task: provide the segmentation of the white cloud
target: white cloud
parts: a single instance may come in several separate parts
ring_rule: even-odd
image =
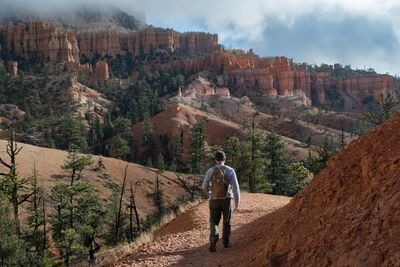
[[[301,31],[304,35],[297,38],[315,38],[315,43],[284,37],[295,46],[297,41],[309,46],[305,52],[299,51],[288,56],[305,61],[321,63],[329,59],[328,63],[339,62],[357,67],[370,66],[381,72],[390,72],[394,74],[400,74],[400,65],[393,59],[400,58],[400,53],[391,49],[392,45],[387,43],[385,34],[395,35],[395,39],[389,39],[400,48],[400,2],[396,0],[274,0],[249,0],[245,2],[237,0],[210,0],[194,1],[172,0],[165,1],[159,0],[134,0],[133,3],[145,13],[149,23],[166,26],[200,24],[207,31],[218,33],[223,44],[228,47],[238,45],[244,48],[257,47],[256,51],[266,55],[282,54],[279,45],[288,46],[284,44],[276,44],[268,34],[278,23],[288,29],[292,28]],[[313,35],[312,29],[298,28],[298,24],[307,17],[312,17],[325,26],[327,31],[320,31],[318,36]],[[358,18],[367,22],[381,24],[383,33],[378,32],[377,28],[369,29],[367,24],[364,29],[358,25],[354,30],[351,18]],[[362,39],[349,42],[349,46],[344,46],[340,38],[352,38],[351,33]],[[327,43],[334,43],[337,39],[338,47]],[[348,29],[342,25],[349,21]],[[354,31],[365,31],[363,34]],[[358,41],[359,45],[351,46]],[[334,27],[338,25],[342,27]]]
[[[97,6],[108,4],[116,5],[126,10],[135,10],[144,12],[148,23],[158,26],[169,27],[177,27],[182,30],[200,29],[218,34],[222,43],[228,47],[238,46],[246,49],[254,46],[258,52],[264,55],[273,55],[286,53],[293,58],[311,62],[322,62],[328,59],[361,67],[365,65],[374,67],[381,72],[390,72],[400,74],[400,65],[395,60],[400,58],[400,54],[393,46],[400,48],[400,1],[396,0],[250,0],[244,1],[238,0],[114,0],[110,4],[108,0],[0,0],[0,10],[6,10],[13,7],[19,9],[23,8],[47,14],[75,9],[83,4]],[[317,22],[327,29],[318,29],[318,37],[313,32],[315,27],[308,25],[310,29],[299,27],[305,19],[311,17]],[[351,18],[359,18],[366,21],[369,26],[375,23],[381,25],[382,33],[374,26],[372,31],[368,25],[364,29],[358,25],[354,27]],[[351,47],[357,42],[343,42],[340,38],[353,38],[351,34],[360,38],[358,46]],[[293,44],[276,43],[280,39]],[[297,42],[302,45],[304,49],[296,49]],[[276,33],[277,28],[282,29],[282,34]],[[275,33],[273,40],[269,35],[271,32]],[[295,34],[295,38],[283,34]],[[348,29],[342,26],[348,22]],[[293,31],[301,31],[296,35]],[[366,31],[362,35],[359,31]],[[388,42],[395,42],[394,46]],[[338,47],[331,44],[338,43]]]

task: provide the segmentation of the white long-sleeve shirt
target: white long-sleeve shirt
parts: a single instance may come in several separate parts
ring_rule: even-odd
[[[235,171],[232,167],[226,165],[218,164],[219,165],[215,165],[220,168],[224,168],[226,177],[228,178],[228,192],[227,197],[232,198],[234,198],[236,204],[239,204],[240,200],[240,191],[238,182],[237,177]],[[211,177],[214,170],[215,166],[213,167],[208,169],[202,184],[202,188],[204,192],[209,196]]]

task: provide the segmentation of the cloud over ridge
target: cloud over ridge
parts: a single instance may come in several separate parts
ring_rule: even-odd
[[[145,14],[147,23],[158,26],[175,28],[182,31],[195,30],[202,30],[219,34],[222,44],[230,48],[254,48],[257,53],[267,56],[284,55],[292,58],[296,61],[314,63],[335,63],[350,64],[354,67],[372,67],[382,73],[400,74],[400,65],[397,61],[400,57],[399,49],[400,43],[400,2],[396,0],[351,0],[249,0],[245,2],[238,0],[204,0],[200,1],[174,0],[115,0],[111,3],[128,12],[140,11]],[[106,0],[55,0],[51,1],[39,0],[2,0],[0,4],[0,10],[28,10],[43,14],[51,14],[57,12],[66,12],[79,9],[83,4],[89,6],[106,6],[111,2]]]

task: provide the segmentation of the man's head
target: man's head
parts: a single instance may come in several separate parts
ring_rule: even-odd
[[[215,160],[218,162],[225,162],[226,158],[226,156],[224,152],[222,151],[217,151],[215,155]]]

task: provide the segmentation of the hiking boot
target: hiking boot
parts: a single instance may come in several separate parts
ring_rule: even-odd
[[[210,242],[209,251],[211,252],[215,252],[216,250],[216,245],[218,241],[219,237],[218,235],[210,238]]]

